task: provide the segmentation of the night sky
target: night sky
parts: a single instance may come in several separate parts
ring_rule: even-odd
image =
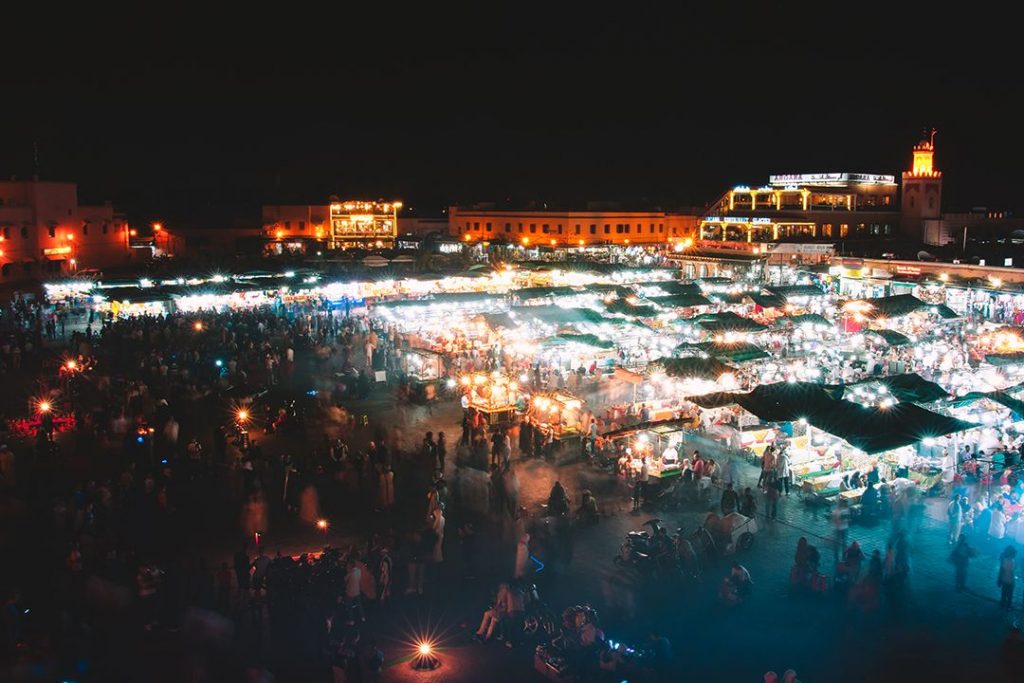
[[[729,4],[719,15],[617,6],[616,12],[554,16],[548,8],[441,17],[432,6],[411,14],[395,5],[382,15],[260,16],[255,4],[235,15],[77,17],[31,22],[5,36],[6,68],[0,91],[0,175],[29,176],[35,167],[33,142],[42,178],[77,180],[84,203],[111,199],[137,223],[153,220],[192,226],[257,225],[261,203],[323,201],[331,193],[347,198],[402,198],[419,215],[436,215],[451,202],[540,200],[561,206],[596,200],[703,206],[732,184],[765,182],[769,173],[832,171],[898,173],[909,163],[910,147],[927,127],[939,128],[937,164],[944,172],[946,210],[982,206],[1024,209],[1020,105],[1019,46],[1006,16],[936,15],[896,19],[885,6],[868,3],[809,11],[749,10]]]

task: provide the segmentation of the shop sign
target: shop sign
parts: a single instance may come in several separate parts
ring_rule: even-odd
[[[63,255],[70,254],[73,249],[69,246],[61,246],[63,247],[48,248],[44,249],[43,252],[45,256],[58,255]]]
[[[895,269],[897,274],[902,275],[912,275],[914,276],[921,275],[922,271],[921,267],[917,266],[909,265],[896,265]]]
[[[857,258],[842,258],[842,265],[847,268],[862,268],[864,263],[863,259]]]

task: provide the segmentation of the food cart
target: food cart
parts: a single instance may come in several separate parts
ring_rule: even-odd
[[[445,376],[445,368],[444,357],[440,354],[429,350],[418,348],[410,348],[403,353],[402,360],[402,368],[410,380],[412,400],[423,403],[433,400],[437,397],[438,382]]]
[[[533,424],[557,441],[568,437],[579,436],[581,428],[581,415],[584,401],[566,392],[560,391],[537,393],[531,399],[529,405],[529,415]]]
[[[481,414],[488,425],[494,426],[512,422],[522,397],[517,380],[498,372],[491,373],[476,373],[463,375],[459,381],[468,399],[468,408]]]

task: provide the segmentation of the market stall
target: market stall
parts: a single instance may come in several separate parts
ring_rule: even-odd
[[[530,398],[528,415],[531,419],[532,424],[556,441],[572,437],[578,437],[581,432],[581,417],[585,403],[583,400],[566,392],[556,391],[536,393]]]
[[[518,381],[504,374],[495,373],[475,373],[464,375],[460,378],[460,383],[467,397],[469,409],[480,413],[488,425],[506,424],[512,422],[517,410],[524,406],[524,397],[520,391]]]
[[[409,348],[402,354],[402,369],[410,380],[411,390],[411,398],[418,402],[425,402],[433,400],[437,397],[439,385],[438,384],[447,374],[443,355],[430,350],[418,348]]]

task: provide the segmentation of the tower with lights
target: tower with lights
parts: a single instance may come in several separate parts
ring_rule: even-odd
[[[902,173],[902,197],[901,202],[902,226],[905,234],[930,242],[926,237],[931,229],[941,229],[941,217],[942,172],[934,169],[935,132],[934,128],[928,138],[913,146],[913,158],[911,170]]]

